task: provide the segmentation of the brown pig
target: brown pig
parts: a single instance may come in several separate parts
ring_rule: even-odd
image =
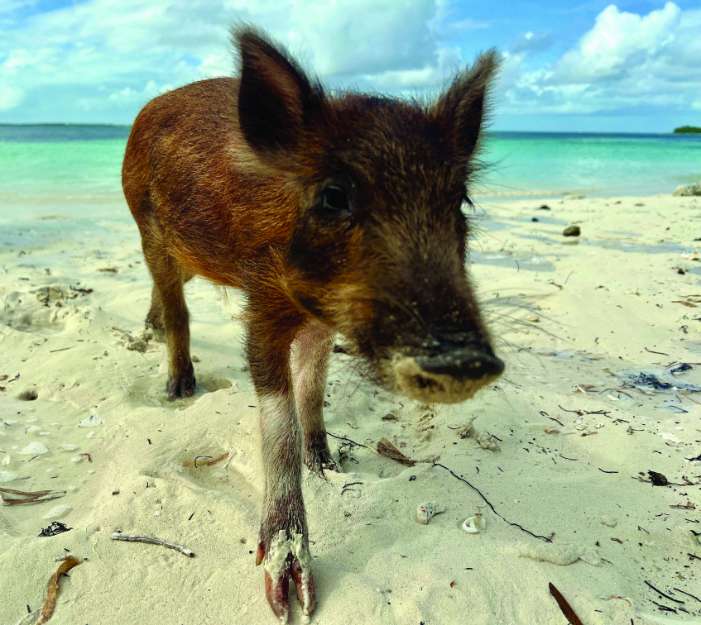
[[[240,77],[203,80],[161,95],[147,104],[137,117],[128,142],[123,167],[123,189],[140,231],[144,255],[153,279],[152,303],[145,323],[164,334],[170,359],[167,392],[172,399],[192,395],[196,387],[189,347],[189,320],[182,285],[196,275],[246,293],[247,358],[260,409],[265,487],[257,560],[264,565],[266,596],[276,616],[286,623],[289,611],[288,584],[293,578],[304,614],[314,611],[315,597],[301,484],[302,459],[313,472],[333,469],[322,413],[327,363],[334,333],[341,333],[377,384],[423,402],[461,402],[498,376],[505,365],[493,352],[465,266],[468,224],[462,210],[483,123],[487,94],[497,65],[495,52],[483,54],[430,105],[356,93],[329,95],[284,50],[250,27],[233,31],[240,58]]]

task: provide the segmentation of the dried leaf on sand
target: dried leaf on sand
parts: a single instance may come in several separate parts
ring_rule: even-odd
[[[59,592],[59,586],[60,578],[73,568],[82,562],[73,556],[67,556],[61,563],[49,580],[47,595],[35,625],[42,625],[48,622],[54,612]]]
[[[405,455],[392,443],[387,438],[382,438],[377,444],[377,452],[381,455],[389,458],[407,466],[413,466],[417,463]]]
[[[555,586],[550,582],[549,587],[550,593],[555,599],[563,614],[568,620],[571,625],[583,625],[581,620],[574,611],[569,603]]]

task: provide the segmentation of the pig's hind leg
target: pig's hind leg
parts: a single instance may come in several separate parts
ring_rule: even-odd
[[[291,356],[291,369],[297,413],[304,430],[304,462],[310,470],[323,476],[324,470],[339,470],[329,451],[323,415],[323,408],[329,355],[332,347],[333,332],[319,322],[308,322],[297,334],[292,345]]]
[[[183,284],[193,276],[181,268],[177,262],[169,253],[158,231],[150,230],[145,232],[142,228],[142,245],[145,259],[153,279],[153,286],[151,307],[146,319],[146,325],[154,328],[157,333],[163,332],[167,346],[169,365],[168,379],[166,388],[169,399],[193,396],[196,384],[190,351],[189,315],[185,300]]]

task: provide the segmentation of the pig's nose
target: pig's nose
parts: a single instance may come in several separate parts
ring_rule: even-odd
[[[504,362],[492,353],[466,348],[450,349],[436,355],[416,357],[416,362],[421,369],[428,373],[446,375],[460,380],[477,379],[489,376],[496,376],[502,373],[504,369]]]

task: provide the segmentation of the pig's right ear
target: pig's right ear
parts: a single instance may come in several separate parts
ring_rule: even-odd
[[[494,79],[499,67],[499,57],[495,50],[491,50],[479,56],[474,64],[456,76],[449,88],[441,95],[433,107],[433,114],[446,131],[459,154],[466,158],[470,157],[478,145],[489,107],[489,93]]]
[[[305,129],[323,104],[323,92],[318,82],[313,84],[293,58],[284,50],[274,45],[260,33],[248,26],[232,30],[232,40],[239,50],[240,64],[240,80],[238,100],[238,111],[240,127],[246,141],[255,151],[268,154],[283,150],[293,149],[299,144]]]

